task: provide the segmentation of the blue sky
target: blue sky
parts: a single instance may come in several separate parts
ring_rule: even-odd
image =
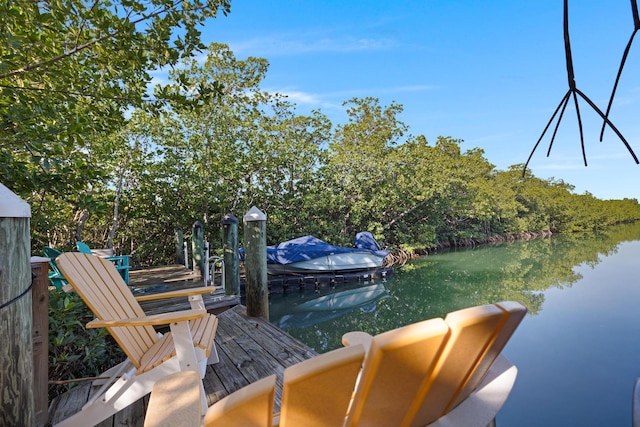
[[[266,58],[271,63],[262,89],[289,95],[301,115],[318,108],[336,124],[343,123],[346,117],[342,103],[354,97],[376,97],[384,107],[394,102],[405,107],[400,119],[409,126],[411,135],[424,135],[432,144],[439,135],[464,139],[463,149],[482,148],[488,160],[503,171],[513,164],[524,163],[556,107],[568,89],[564,53],[562,0],[490,0],[354,1],[232,0],[231,14],[208,21],[203,30],[203,41],[227,43],[240,60],[250,56]],[[599,142],[600,119],[585,102],[581,100],[580,107],[584,128],[588,167],[583,166],[576,115],[571,103],[564,116],[550,156],[545,157],[551,134],[545,137],[529,164],[537,177],[561,179],[574,185],[577,193],[589,192],[602,199],[631,197],[640,200],[640,168],[614,133],[607,131],[603,142]],[[571,41],[577,87],[602,109],[606,108],[622,54],[633,29],[630,0],[571,0],[569,6]],[[640,157],[640,34],[632,47],[620,84],[610,118],[626,137],[636,154]]]

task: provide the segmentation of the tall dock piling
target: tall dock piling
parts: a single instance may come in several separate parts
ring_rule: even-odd
[[[184,238],[182,227],[178,226],[174,229],[175,235],[175,240],[176,262],[177,264],[184,265],[185,263],[184,250],[183,252]]]
[[[0,385],[2,392],[2,405],[0,405],[0,425],[14,426],[35,426],[35,416],[34,396],[32,317],[32,280],[30,260],[30,206],[18,197],[5,186],[0,183],[0,343]]]
[[[243,216],[244,227],[245,255],[245,264],[246,286],[245,285],[246,299],[247,315],[251,317],[260,317],[269,320],[268,290],[266,244],[266,215],[254,206]]]
[[[225,281],[224,286],[226,295],[240,295],[240,282],[239,267],[238,244],[238,220],[232,213],[225,215],[222,221],[223,233],[223,243],[224,273]]]
[[[197,270],[200,273],[202,277],[205,277],[205,273],[204,244],[204,228],[202,222],[197,221],[193,224],[192,231],[192,253],[193,271],[195,274]]]

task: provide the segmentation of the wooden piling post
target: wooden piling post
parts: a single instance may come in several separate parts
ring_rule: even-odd
[[[32,282],[30,260],[30,206],[19,198],[6,187],[0,183],[0,344],[0,388],[2,395],[0,410],[0,425],[14,426],[35,426],[35,414],[33,388],[34,381],[33,376],[32,299],[31,290]]]
[[[34,380],[33,388],[34,398],[34,413],[36,426],[46,426],[48,418],[48,348],[49,341],[48,336],[48,310],[49,292],[48,288],[49,282],[48,278],[49,262],[49,258],[36,256],[32,256],[30,260],[33,277],[32,296],[32,341],[34,368],[33,372]]]
[[[182,228],[178,225],[175,229],[175,240],[176,262],[177,264],[184,265],[185,263],[183,248],[184,242],[184,236]]]
[[[243,218],[244,225],[245,259],[245,265],[246,285],[245,289],[246,299],[247,315],[253,317],[260,317],[269,320],[268,291],[266,247],[266,215],[254,206],[247,212]]]
[[[192,241],[192,248],[193,270],[194,274],[197,271],[196,268],[197,267],[202,277],[204,277],[205,264],[204,255],[204,232],[202,223],[197,221],[193,224]]]
[[[223,249],[225,286],[225,295],[240,295],[239,257],[238,254],[238,220],[232,213],[225,215],[222,221],[223,231]]]

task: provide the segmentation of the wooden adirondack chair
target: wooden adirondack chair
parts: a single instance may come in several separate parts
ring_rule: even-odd
[[[48,277],[51,284],[57,289],[61,289],[68,285],[67,281],[59,270],[55,262],[55,258],[63,253],[56,249],[47,246],[43,248],[43,255],[49,259],[49,265],[51,271],[48,272]]]
[[[449,329],[440,353],[426,359],[411,355],[410,351],[397,345],[405,334],[404,330],[417,326],[413,325],[368,338],[362,333],[350,333],[343,337],[344,344],[363,343],[369,348],[367,357],[346,425],[351,426],[487,426],[495,417],[511,391],[518,370],[500,354],[503,348],[526,313],[526,307],[514,302],[501,303],[470,308],[449,313],[442,323]],[[416,364],[416,359],[422,363],[415,368],[406,369]]]
[[[110,377],[90,399],[80,412],[63,420],[58,426],[86,426],[96,424],[131,404],[150,392],[155,382],[174,373],[184,371],[195,371],[200,379],[204,377],[207,361],[218,362],[214,342],[218,321],[215,316],[207,313],[202,302],[201,294],[212,292],[215,288],[211,287],[186,289],[154,295],[145,295],[144,299],[171,298],[182,296],[190,298],[192,310],[147,316],[111,262],[96,256],[73,252],[61,254],[56,260],[59,270],[95,315],[96,319],[87,324],[88,328],[105,327],[127,356],[127,360],[102,375]],[[204,414],[207,406],[201,379],[198,384],[201,391],[200,413]],[[158,334],[153,327],[169,324],[170,332],[163,335]]]
[[[284,373],[281,414],[275,416],[271,425],[283,427],[303,425],[313,427],[346,426],[374,426],[485,427],[490,424],[506,400],[515,382],[517,369],[500,353],[526,313],[526,308],[516,302],[504,302],[496,304],[474,307],[450,313],[443,319],[426,320],[372,337],[362,332],[348,333],[343,337],[346,347],[315,357],[286,369]],[[268,404],[273,395],[273,383],[258,386],[255,382],[209,407],[204,426],[228,425],[268,426],[272,408]],[[259,422],[238,423],[237,415],[254,410],[251,417]],[[261,399],[261,406],[253,406],[254,399]],[[148,412],[160,410],[149,404]]]
[[[127,285],[129,282],[129,271],[131,267],[129,263],[129,256],[125,255],[119,256],[113,255],[113,250],[104,249],[92,249],[85,243],[77,240],[76,245],[77,250],[81,253],[95,255],[110,261],[113,263]]]

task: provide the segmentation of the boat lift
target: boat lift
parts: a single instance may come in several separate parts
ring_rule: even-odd
[[[205,242],[205,258],[204,281],[204,286],[215,286],[215,281],[217,268],[219,267],[219,271],[218,275],[221,277],[221,281],[220,286],[225,287],[225,279],[224,258],[217,256],[210,256],[209,242]]]

